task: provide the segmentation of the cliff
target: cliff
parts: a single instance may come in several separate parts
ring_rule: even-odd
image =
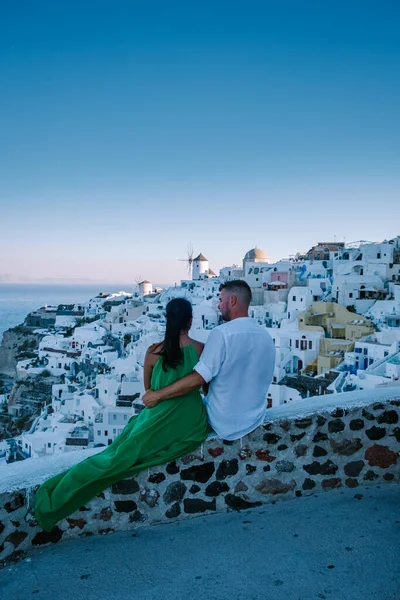
[[[2,342],[0,348],[0,374],[6,375],[12,377],[16,377],[16,367],[17,361],[26,358],[30,358],[38,349],[39,343],[43,336],[34,332],[35,328],[20,325],[4,332]]]
[[[0,440],[5,439],[19,435],[24,431],[28,431],[34,421],[41,413],[43,407],[51,402],[52,384],[62,380],[54,377],[44,378],[39,375],[34,377],[28,377],[22,380],[15,381],[8,400],[8,412],[2,412],[0,415]],[[16,411],[11,410],[14,406],[19,410]]]

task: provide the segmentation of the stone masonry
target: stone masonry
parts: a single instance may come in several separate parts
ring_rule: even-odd
[[[378,484],[400,481],[400,400],[389,400],[355,408],[339,408],[329,411],[320,410],[311,416],[271,420],[241,440],[229,443],[217,438],[210,438],[195,453],[178,460],[141,473],[135,478],[120,481],[61,522],[48,534],[38,527],[31,510],[35,489],[24,489],[0,495],[0,564],[4,565],[22,558],[32,549],[73,537],[100,534],[192,517],[200,514],[249,509],[265,503],[302,496],[345,486],[356,489],[360,483]]]

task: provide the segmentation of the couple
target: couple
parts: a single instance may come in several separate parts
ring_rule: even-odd
[[[172,461],[192,452],[205,440],[212,429],[225,440],[235,440],[249,433],[262,423],[265,415],[267,390],[272,380],[275,351],[273,342],[267,331],[247,316],[251,297],[251,290],[245,281],[237,280],[221,285],[219,309],[226,323],[212,330],[205,346],[188,336],[192,321],[192,305],[182,297],[171,300],[166,307],[166,332],[164,341],[148,348],[144,365],[144,384],[146,391],[143,400],[146,407],[139,415],[131,418],[120,436],[102,452],[90,457],[42,484],[36,493],[35,516],[40,526],[49,532],[58,521],[72,513],[102,491],[122,479],[133,476],[147,468]],[[203,404],[199,390],[202,385],[206,396]]]

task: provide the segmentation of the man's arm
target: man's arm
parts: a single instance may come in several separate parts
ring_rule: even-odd
[[[225,341],[222,333],[216,327],[210,334],[200,358],[199,362],[195,365],[193,373],[158,391],[148,391],[142,398],[145,405],[149,408],[156,406],[161,401],[172,398],[181,396],[189,392],[210,382],[218,373],[225,359]]]
[[[156,391],[150,390],[145,393],[142,399],[146,407],[151,408],[155,406],[161,401],[177,397],[184,395],[205,384],[206,382],[200,374],[194,371],[192,373],[164,388]]]

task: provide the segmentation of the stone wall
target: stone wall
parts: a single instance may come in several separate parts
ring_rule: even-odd
[[[56,526],[51,533],[42,532],[30,511],[36,486],[14,486],[12,491],[0,493],[0,559],[2,565],[19,559],[32,549],[73,537],[88,536],[191,517],[201,514],[247,509],[286,498],[294,498],[345,486],[355,489],[362,484],[383,484],[400,481],[400,422],[400,387],[395,394],[391,388],[391,394],[376,393],[379,400],[371,401],[368,397],[356,406],[346,401],[355,394],[342,394],[319,399],[319,404],[310,413],[310,399],[303,405],[309,408],[302,411],[291,408],[281,407],[268,411],[268,422],[241,440],[228,442],[212,437],[195,453],[168,464],[159,466],[116,484]]]

